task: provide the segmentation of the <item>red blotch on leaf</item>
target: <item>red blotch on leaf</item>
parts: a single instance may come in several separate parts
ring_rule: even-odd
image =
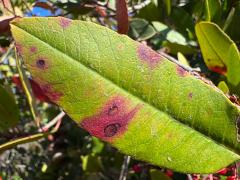
[[[52,85],[50,84],[39,84],[41,89],[42,89],[43,94],[45,94],[52,102],[56,102],[59,101],[59,100],[63,95],[64,94],[53,89]]]
[[[138,57],[152,69],[154,69],[162,59],[163,57],[159,54],[153,50],[149,47],[143,44],[139,44],[137,50]]]
[[[227,73],[227,69],[226,66],[221,67],[217,66],[213,66],[215,67],[209,67],[210,70],[217,73],[224,75]]]
[[[128,109],[127,108],[128,104],[127,100],[123,97],[119,96],[114,96],[116,97],[111,98],[104,106],[100,112],[93,116],[85,119],[81,121],[80,126],[86,130],[92,135],[97,137],[105,141],[107,141],[112,142],[113,138],[117,137],[121,135],[127,130],[127,126],[129,122],[130,122],[141,107],[143,105],[138,105],[134,108],[130,110]]]
[[[33,46],[30,47],[30,52],[34,53],[37,52],[37,47]]]
[[[22,55],[23,51],[23,48],[21,44],[16,42],[15,44],[16,50],[17,48],[17,53],[20,55]]]
[[[59,22],[60,22],[60,26],[64,29],[66,29],[69,25],[70,27],[70,25],[72,21],[70,19],[63,17],[58,18],[60,19]]]
[[[40,101],[43,102],[51,102],[51,101],[44,93],[40,87],[34,80],[30,79],[29,78],[30,85],[31,85],[34,96]],[[23,89],[19,76],[13,76],[12,79],[13,83],[19,88],[17,89]]]
[[[187,71],[178,65],[176,67],[177,74],[182,77],[184,77],[188,75],[189,74],[188,71]]]

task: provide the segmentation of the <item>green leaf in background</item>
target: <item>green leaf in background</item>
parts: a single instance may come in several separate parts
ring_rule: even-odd
[[[151,3],[144,7],[145,8],[140,9],[139,13],[137,15],[138,18],[142,18],[148,21],[154,21],[161,20],[162,18],[162,9],[159,7],[158,7],[156,3],[152,2]]]
[[[239,27],[240,11],[240,2],[237,2],[235,8],[234,6],[230,12],[228,17],[229,17],[226,21],[226,23],[229,23],[226,28],[226,32],[233,40],[238,42],[239,44],[240,40],[240,33],[239,28],[235,28],[238,27]]]
[[[205,17],[206,21],[215,21],[215,23],[217,19],[218,21],[221,17],[221,4],[220,0],[205,0]]]
[[[142,40],[146,40],[154,36],[156,33],[155,29],[154,29],[150,23],[143,19],[137,18],[135,18],[131,20],[130,25],[129,36],[131,36],[131,37],[140,41]]]
[[[239,116],[239,109],[218,89],[210,83],[206,84],[199,76],[193,75],[177,65],[164,58],[145,45],[135,41],[124,35],[120,35],[105,27],[90,22],[74,21],[62,17],[52,18],[45,18],[36,17],[17,19],[11,25],[12,34],[19,48],[19,52],[23,58],[34,79],[46,93],[51,100],[63,108],[68,115],[92,135],[115,146],[122,152],[130,155],[135,158],[149,162],[156,165],[170,168],[178,171],[192,173],[212,173],[230,164],[239,159],[240,146],[237,140],[237,133],[236,120]]]
[[[0,131],[2,131],[6,130],[11,127],[15,126],[18,122],[19,118],[18,116],[19,114],[17,105],[16,105],[14,97],[11,94],[8,90],[1,85],[0,86]]]
[[[190,67],[190,66],[186,58],[182,53],[178,52],[177,54],[178,60],[180,63],[188,67]]]
[[[238,85],[240,81],[240,76],[239,76],[235,74],[240,74],[240,58],[238,50],[236,44],[219,28],[216,24],[208,22],[201,22],[196,25],[196,33],[200,46],[203,56],[205,62],[209,69],[211,70],[227,76],[227,80],[233,85]]]
[[[172,2],[171,0],[164,0],[165,8],[167,12],[165,13],[169,16],[171,14],[171,10]]]
[[[176,43],[168,42],[170,41],[166,41],[162,43],[164,44],[163,45],[165,48],[166,46],[169,52],[170,53],[176,55],[177,55],[178,52],[182,52],[180,53],[187,55],[193,54],[197,52],[196,49],[195,49],[192,47],[188,45],[183,45]]]
[[[190,44],[183,35],[176,31],[170,28],[161,22],[154,21],[152,22],[153,26],[160,35],[161,36],[162,36],[164,40],[166,40],[168,41],[164,41],[162,45],[165,47],[167,47],[170,53],[172,54],[176,54],[179,52],[183,53],[184,54],[193,54],[197,52],[195,48],[192,46],[190,46]]]
[[[161,171],[152,169],[151,171],[150,169],[150,174],[151,180],[171,180],[171,178],[170,178],[162,172]]]
[[[217,87],[222,90],[225,94],[228,94],[229,92],[228,86],[227,85],[224,81],[221,81],[219,82]]]
[[[154,28],[162,35],[166,37],[165,39],[171,42],[180,44],[185,45],[187,45],[187,41],[185,37],[176,31],[170,28],[166,25],[162,23],[157,21],[153,21],[152,23]]]
[[[193,19],[189,13],[187,12],[182,8],[177,7],[173,7],[170,15],[167,21],[167,24],[174,29],[179,32],[186,37],[187,37],[189,36],[189,32],[192,33],[194,32],[194,24]]]

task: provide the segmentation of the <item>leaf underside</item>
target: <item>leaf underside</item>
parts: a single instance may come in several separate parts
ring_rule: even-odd
[[[30,71],[34,79],[50,99],[64,109],[69,116],[92,135],[110,143],[122,152],[141,160],[182,172],[195,173],[212,173],[239,159],[239,154],[240,147],[237,141],[237,135],[236,120],[239,115],[239,110],[215,87],[210,83],[204,81],[164,58],[146,46],[130,39],[124,35],[120,35],[109,29],[90,22],[74,21],[60,17],[43,18],[38,17],[18,19],[12,22],[11,28],[19,54],[23,57],[25,64]]]

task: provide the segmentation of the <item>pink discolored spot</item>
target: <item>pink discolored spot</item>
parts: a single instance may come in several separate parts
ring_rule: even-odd
[[[188,71],[187,71],[178,65],[176,67],[177,73],[179,76],[184,77],[188,75],[189,74]]]
[[[52,85],[50,84],[44,84],[44,85],[39,83],[39,85],[44,95],[45,95],[53,102],[58,102],[59,100],[63,95],[64,94],[53,89]]]
[[[138,57],[152,69],[154,69],[162,59],[163,57],[159,54],[153,50],[149,47],[143,44],[139,44],[137,50]]]
[[[60,26],[64,29],[65,29],[70,25],[72,21],[70,19],[62,17],[60,17]]]
[[[18,44],[16,41],[15,46],[19,55],[22,55],[23,53],[23,47],[19,42]]]
[[[30,52],[32,53],[36,53],[37,51],[37,47],[33,46],[30,47]]]
[[[132,110],[127,109],[128,104],[127,100],[123,97],[119,96],[114,96],[116,97],[111,98],[104,106],[102,110],[97,114],[91,117],[82,120],[80,125],[85,129],[92,135],[97,137],[105,141],[107,141],[112,142],[113,138],[117,137],[121,135],[127,130],[127,126],[129,122],[130,122],[141,107],[143,105],[138,105],[134,108],[130,109]]]

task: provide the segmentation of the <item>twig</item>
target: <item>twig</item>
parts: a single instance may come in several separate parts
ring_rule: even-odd
[[[22,68],[20,59],[18,57],[16,47],[15,48],[15,52],[16,64],[22,86],[26,95],[30,108],[30,110],[32,114],[33,118],[39,128],[40,124],[40,123],[38,119],[37,110],[35,102],[35,98],[34,98],[30,84],[25,74],[23,69]]]
[[[188,180],[193,180],[192,176],[189,174],[187,174]]]
[[[0,60],[0,64],[3,63],[3,62],[7,57],[13,49],[14,47],[14,43],[11,43],[7,51],[8,52],[6,52],[1,56]]]
[[[28,4],[26,0],[22,0],[22,1],[24,4],[27,10],[30,12],[31,16],[35,16],[32,12],[32,11]]]
[[[12,9],[11,11],[9,8],[10,7],[6,7],[8,6],[3,2],[5,1],[2,1],[3,7],[3,8],[13,15],[16,16],[16,14],[15,9],[11,0],[9,2]]]
[[[45,126],[44,125],[45,130],[47,128],[49,128],[55,124],[57,124],[56,125],[53,130],[52,130],[49,132],[42,132],[42,131],[37,134],[30,135],[26,137],[22,137],[8,142],[0,145],[0,153],[1,153],[6,150],[10,149],[20,144],[22,144],[32,142],[38,140],[51,134],[54,134],[59,128],[61,121],[62,117],[66,114],[63,111],[58,115]]]
[[[61,119],[65,116],[65,112],[61,111],[58,115],[44,126],[45,127],[39,128],[39,130],[37,131],[41,132],[45,132],[50,128],[56,124],[55,128],[53,128],[57,130],[61,122]]]
[[[174,58],[165,53],[161,51],[158,51],[158,53],[169,60],[178,65],[184,69],[190,72],[191,72],[195,71],[190,67],[184,65]]]
[[[124,161],[121,168],[121,172],[120,175],[119,180],[126,180],[128,173],[128,168],[130,161],[131,157],[129,156],[124,156]]]
[[[235,164],[235,168],[236,166],[235,171],[235,175],[237,179],[240,179],[239,171],[240,165],[240,161],[237,161]]]
[[[10,149],[16,146],[17,145],[26,143],[35,141],[47,136],[55,132],[48,132],[46,133],[40,133],[36,134],[21,138],[16,139],[8,142],[1,145],[0,146],[0,153],[1,153],[6,150]]]
[[[131,13],[136,12],[134,11],[139,10],[143,8],[151,3],[151,0],[146,0],[142,2],[141,3],[128,8],[128,11]]]

